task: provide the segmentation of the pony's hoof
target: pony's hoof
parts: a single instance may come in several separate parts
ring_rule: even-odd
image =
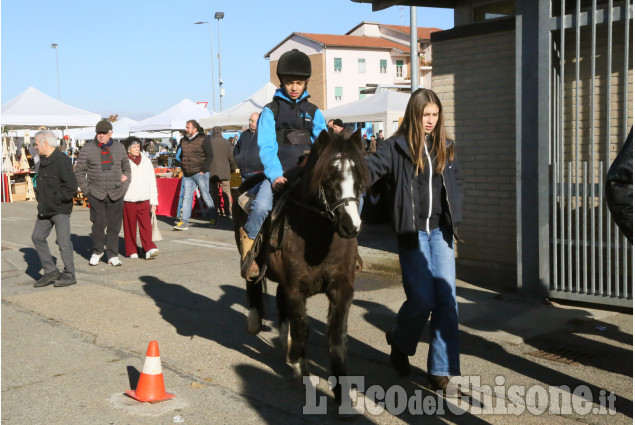
[[[298,361],[291,364],[293,371],[294,380],[295,379],[302,382],[303,376],[310,376],[310,374],[307,365],[306,367],[306,363],[303,359]]]
[[[252,335],[256,335],[261,332],[262,326],[262,321],[260,315],[255,307],[254,309],[249,309],[249,313],[247,319],[247,332]]]

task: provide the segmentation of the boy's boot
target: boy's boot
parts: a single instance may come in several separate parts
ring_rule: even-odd
[[[252,280],[258,277],[259,273],[259,269],[258,265],[255,261],[255,256],[252,250],[254,239],[250,239],[242,227],[240,229],[241,266],[241,276],[247,280]]]

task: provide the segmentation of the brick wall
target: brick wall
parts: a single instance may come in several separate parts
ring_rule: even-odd
[[[461,278],[461,267],[480,270],[493,281],[505,278],[507,285],[514,285],[516,273],[516,187],[515,110],[515,47],[514,30],[460,38],[434,42],[432,88],[440,97],[444,110],[445,122],[449,135],[457,141],[457,153],[464,175],[465,201],[463,215],[464,221],[459,230],[461,241],[458,246],[458,271]]]

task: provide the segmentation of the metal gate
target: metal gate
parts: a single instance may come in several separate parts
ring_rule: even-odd
[[[549,297],[633,307],[633,248],[612,220],[604,198],[605,177],[612,161],[621,147],[632,125],[632,47],[629,43],[632,33],[632,0],[618,1],[577,0],[551,0],[551,12],[549,28],[551,32],[550,120],[550,278]]]

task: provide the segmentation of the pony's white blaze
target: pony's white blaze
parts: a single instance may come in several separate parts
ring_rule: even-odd
[[[347,159],[342,163],[339,164],[343,177],[340,187],[342,195],[340,196],[343,198],[355,198],[356,196],[354,189],[354,180],[352,170],[352,161]],[[357,231],[359,231],[361,227],[361,219],[359,215],[358,207],[357,203],[349,202],[348,205],[344,205],[345,212],[350,218]]]

